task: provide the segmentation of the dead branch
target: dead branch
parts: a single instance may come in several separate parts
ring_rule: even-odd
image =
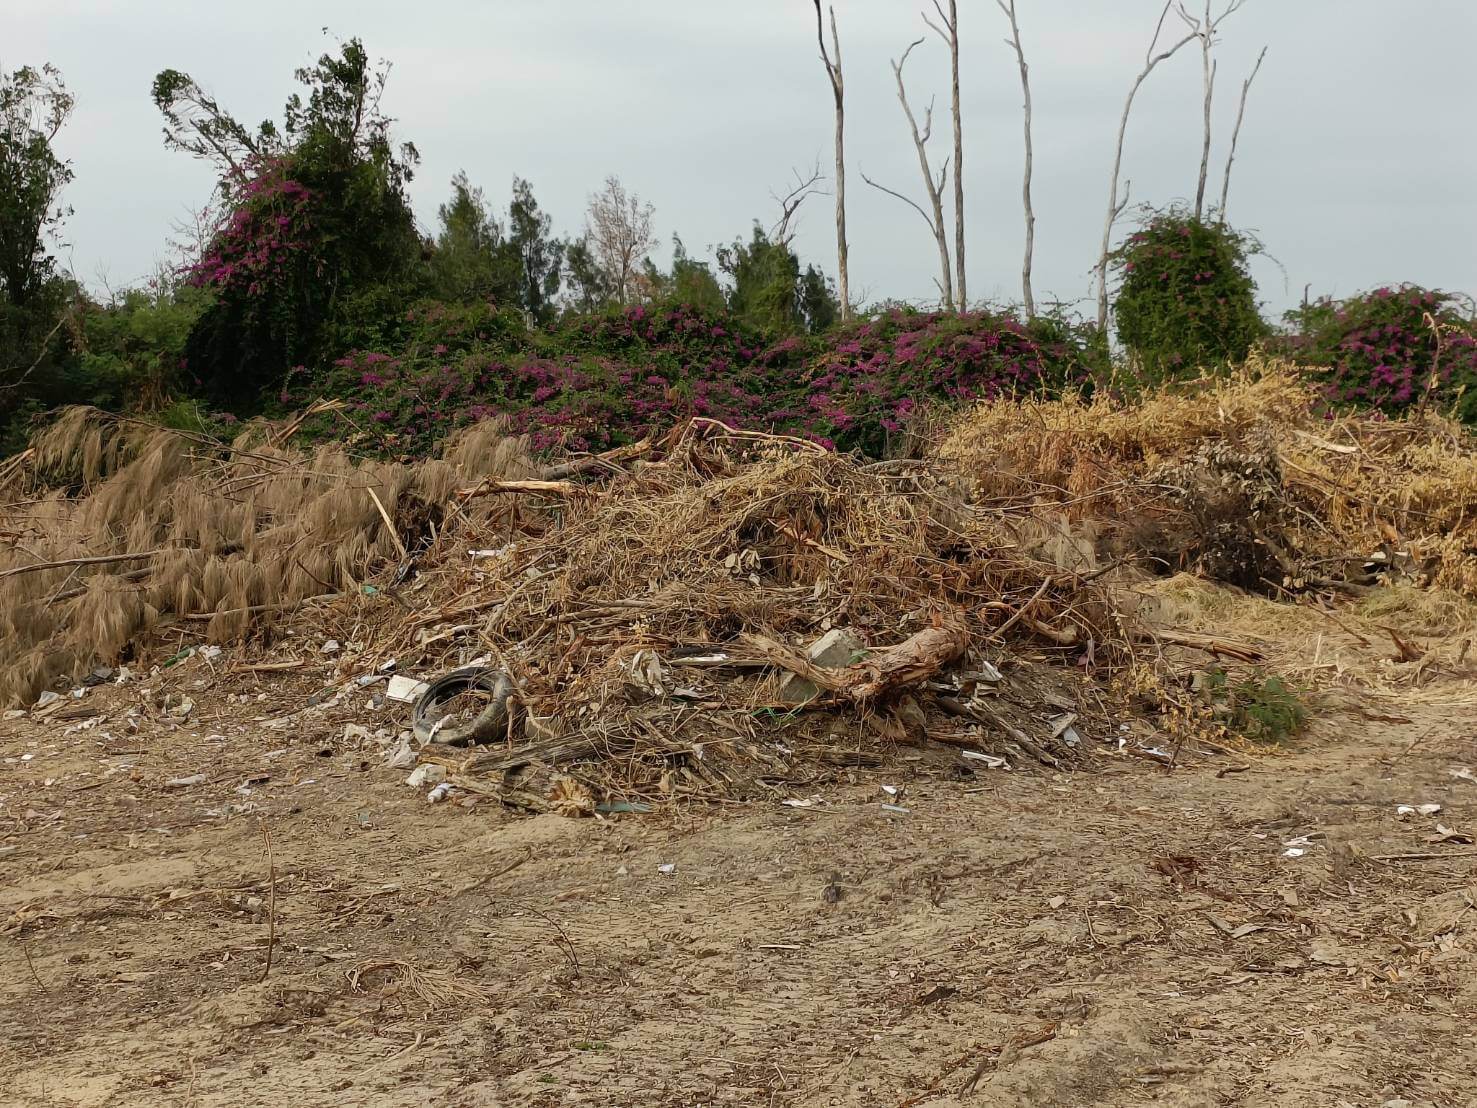
[[[1025,240],[1022,276],[1023,305],[1027,320],[1034,318],[1035,310],[1032,282],[1035,219],[1032,201],[1033,152],[1032,131],[1032,103],[1029,76],[1029,66],[1025,60],[1015,8],[1015,0],[997,0],[998,5],[1010,21],[1012,37],[1005,41],[1016,53],[1024,98],[1024,169],[1022,190],[1025,227]],[[956,163],[956,183],[958,178],[958,167]]]
[[[838,290],[841,318],[844,323],[851,317],[848,272],[848,249],[845,212],[844,103],[844,85],[841,50],[834,11],[834,7],[830,8],[832,51],[827,51],[820,0],[814,0],[818,41],[821,55],[832,90],[835,108],[834,136],[836,189],[835,196],[835,212],[838,264]]]
[[[916,633],[900,643],[877,652],[860,662],[839,670],[824,669],[813,664],[802,652],[760,635],[746,635],[743,639],[769,661],[848,701],[860,703],[878,698],[896,690],[926,681],[948,663],[961,656],[969,648],[970,636],[963,617],[958,612],[938,617],[937,624]]]
[[[144,560],[162,552],[160,548],[148,551],[88,557],[36,563],[12,568],[0,571],[0,579],[16,575],[53,569],[96,565],[113,564],[130,561]]]
[[[583,490],[577,485],[567,480],[509,479],[495,479],[489,478],[475,486],[459,490],[455,495],[458,500],[463,501],[494,493],[509,492],[519,492],[542,493],[565,496],[574,495]]]
[[[377,492],[371,487],[366,489],[387,529],[402,559],[408,558],[408,552],[390,516]]]
[[[1268,48],[1264,45],[1251,72],[1243,83],[1237,115],[1231,138],[1225,169],[1218,213],[1218,217],[1221,223],[1225,223],[1231,172],[1244,115],[1249,90],[1260,69]]]
[[[1119,201],[1119,185],[1123,149],[1129,117],[1136,95],[1147,78],[1159,64],[1168,59],[1199,35],[1193,30],[1165,50],[1155,53],[1166,21],[1174,0],[1166,0],[1145,56],[1145,64],[1132,83],[1120,118],[1110,178],[1109,195],[1096,274],[1098,297],[1097,327],[1101,331],[1106,330],[1108,317],[1107,268],[1111,244],[1112,229],[1128,200]]]
[[[933,221],[924,209],[912,199],[901,193],[877,182],[868,177],[863,170],[859,172],[865,183],[911,206],[924,220],[931,230],[936,229]],[[941,287],[937,278],[933,278],[935,285]]]
[[[264,968],[260,981],[264,983],[270,972],[275,944],[275,925],[276,879],[275,864],[270,834],[264,825],[261,829],[267,854],[269,870],[268,938],[268,943]]]
[[[951,64],[951,113],[953,128],[954,188],[954,255],[957,292],[957,306],[960,313],[967,310],[963,173],[963,154],[960,85],[959,38],[956,0],[948,0],[947,14],[938,0],[931,0],[940,22],[935,24],[925,11],[922,16],[925,23],[944,41],[950,52]]]
[[[24,384],[44,360],[51,341],[67,320],[67,315],[64,311],[59,316],[55,324],[42,340],[36,357],[31,363],[15,380],[0,385],[0,391],[6,391],[19,388]]]
[[[929,161],[926,146],[931,137],[932,123],[932,103],[926,109],[921,130],[907,95],[902,71],[910,54],[925,39],[919,38],[911,43],[900,58],[891,62],[896,82],[898,98],[903,110],[918,158],[932,212],[931,216],[919,205],[893,190],[880,185],[863,175],[864,181],[876,188],[908,203],[923,216],[935,240],[939,252],[941,277],[938,282],[944,306],[954,304],[953,282],[943,210],[942,191],[948,172],[947,157],[935,179]]]
[[[772,192],[771,196],[781,207],[781,217],[771,230],[770,237],[773,242],[788,246],[792,239],[794,232],[791,225],[795,215],[807,197],[821,190],[816,187],[823,178],[817,161],[810,176],[802,180],[799,170],[792,170],[795,180],[795,185],[783,198]]]
[[[1262,651],[1252,644],[1230,640],[1212,635],[1167,629],[1156,629],[1151,636],[1161,642],[1200,649],[1215,656],[1223,656],[1250,663],[1261,661],[1264,657]]]
[[[599,468],[615,469],[620,463],[632,461],[650,453],[654,444],[649,438],[597,454],[550,466],[543,469],[541,476],[544,480],[555,481],[578,475]]]

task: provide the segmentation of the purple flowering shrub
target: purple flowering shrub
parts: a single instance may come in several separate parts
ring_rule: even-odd
[[[1027,325],[1006,314],[894,311],[832,331],[824,347],[807,360],[800,402],[806,415],[803,430],[841,446],[875,454],[883,452],[888,436],[902,430],[915,412],[933,403],[962,403],[1037,392],[1056,392],[1069,383],[1085,384],[1089,378],[1087,347],[1061,327]]]
[[[515,321],[485,310],[429,305],[416,308],[393,352],[358,349],[337,360],[328,373],[292,386],[299,402],[315,394],[342,398],[364,440],[391,454],[422,455],[458,426],[497,415],[531,435],[536,447],[599,450],[626,443],[699,415],[734,425],[801,435],[834,447],[878,453],[921,407],[1058,388],[1087,378],[1082,343],[1066,328],[1023,324],[1006,315],[894,312],[815,335],[766,343],[731,319],[686,307],[656,310],[640,307],[566,320],[547,332],[525,333]],[[324,419],[320,434],[340,434],[343,426]]]
[[[1329,401],[1341,407],[1372,408],[1395,415],[1420,401],[1455,407],[1464,422],[1477,422],[1477,325],[1459,313],[1454,296],[1412,285],[1381,289],[1339,301],[1324,297],[1286,315],[1291,333],[1274,341],[1273,348],[1310,368]]]
[[[283,159],[263,161],[241,190],[237,203],[200,259],[184,271],[187,284],[242,293],[249,297],[258,296],[285,280],[295,260],[311,251],[313,193],[289,174]]]

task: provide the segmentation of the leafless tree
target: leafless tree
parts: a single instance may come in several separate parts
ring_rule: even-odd
[[[1017,57],[1024,98],[1024,153],[1023,199],[1025,232],[1025,242],[1022,275],[1023,306],[1028,320],[1035,317],[1035,309],[1032,282],[1035,219],[1032,202],[1033,147],[1032,140],[1032,105],[1028,65],[1024,56],[1016,13],[1015,0],[996,0],[999,6],[1010,22],[1012,36],[1005,41],[1014,51]]]
[[[845,211],[844,106],[844,86],[841,51],[833,6],[829,9],[832,46],[829,52],[826,46],[820,0],[814,0],[818,39],[821,55],[833,93],[835,108],[835,152],[836,174],[835,206],[838,264],[838,289],[842,321],[849,319],[851,314],[848,274],[848,250]]]
[[[924,11],[923,20],[945,43],[949,49],[951,58],[951,80],[954,174],[954,256],[956,275],[958,309],[961,313],[967,310],[963,166],[958,25],[956,0],[948,0],[948,10],[946,15],[938,0],[931,0],[940,22],[936,25]]]
[[[1197,222],[1203,218],[1205,194],[1207,183],[1211,145],[1211,114],[1217,65],[1211,57],[1216,32],[1223,21],[1241,7],[1245,0],[1229,0],[1225,9],[1218,18],[1212,16],[1211,0],[1205,0],[1204,18],[1197,19],[1189,14],[1182,1],[1177,10],[1181,18],[1201,39],[1203,78],[1203,132],[1202,155],[1197,185],[1194,217]]]
[[[640,264],[656,243],[653,225],[654,208],[626,189],[617,176],[607,176],[602,192],[590,196],[587,214],[587,231],[594,256],[619,302],[628,303],[632,297]]]
[[[1248,93],[1266,55],[1267,47],[1264,46],[1249,76],[1243,83],[1238,111],[1227,157],[1218,213],[1220,221],[1225,222],[1231,172],[1244,115]]]
[[[870,185],[910,205],[924,218],[935,240],[939,253],[941,276],[937,282],[944,307],[954,306],[953,283],[946,226],[944,220],[942,196],[947,179],[949,161],[946,157],[935,178],[930,165],[926,145],[931,137],[933,105],[927,106],[921,131],[908,99],[903,78],[903,69],[911,52],[925,40],[919,38],[910,44],[899,59],[891,62],[897,85],[898,97],[907,121],[932,211],[931,216],[918,204],[897,191],[877,183],[863,174],[863,180]]]
[[[1126,191],[1123,200],[1119,201],[1119,184],[1123,147],[1129,118],[1134,100],[1142,84],[1159,64],[1171,57],[1191,41],[1198,37],[1198,29],[1191,31],[1168,48],[1156,53],[1165,23],[1174,1],[1166,0],[1145,56],[1145,64],[1132,83],[1120,119],[1110,179],[1110,189],[1101,246],[1096,269],[1096,279],[1098,298],[1097,324],[1100,330],[1106,329],[1108,316],[1107,269],[1113,225],[1126,207],[1128,202]]]
[[[771,196],[780,207],[782,215],[771,230],[769,237],[775,243],[788,246],[794,235],[792,224],[798,210],[808,196],[823,191],[817,186],[824,178],[820,171],[818,159],[809,177],[802,178],[799,170],[791,169],[796,183],[784,197],[772,192]]]

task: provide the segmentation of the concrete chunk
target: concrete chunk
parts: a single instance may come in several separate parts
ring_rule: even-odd
[[[866,646],[854,632],[847,628],[837,628],[829,631],[813,642],[806,650],[807,658],[818,667],[829,669],[843,669],[864,657],[868,652]],[[788,674],[778,688],[778,696],[781,702],[794,705],[803,705],[817,697],[821,691],[813,682],[794,674]]]

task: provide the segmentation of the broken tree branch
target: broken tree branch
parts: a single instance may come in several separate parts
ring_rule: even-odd
[[[1249,90],[1260,69],[1268,48],[1264,45],[1251,72],[1243,83],[1237,115],[1231,138],[1224,174],[1218,216],[1221,223],[1225,223],[1231,172],[1244,115]]]
[[[795,178],[795,186],[783,198],[771,192],[771,197],[781,206],[781,217],[771,230],[770,237],[773,242],[788,246],[793,238],[792,220],[807,197],[818,191],[816,186],[823,178],[817,161],[810,176],[802,180],[799,170],[791,170]]]
[[[16,575],[61,568],[110,564],[148,559],[161,552],[160,548],[148,551],[78,558],[29,564],[0,571],[0,579]]]
[[[1110,187],[1105,221],[1096,272],[1098,299],[1097,327],[1101,331],[1106,331],[1108,316],[1108,297],[1106,285],[1107,266],[1111,245],[1112,227],[1124,208],[1119,202],[1118,193],[1123,150],[1130,113],[1137,94],[1144,82],[1158,65],[1171,57],[1191,41],[1198,37],[1198,31],[1193,30],[1165,50],[1155,52],[1163,31],[1163,26],[1174,0],[1167,0],[1145,56],[1145,64],[1132,83],[1120,118],[1110,178]]]

